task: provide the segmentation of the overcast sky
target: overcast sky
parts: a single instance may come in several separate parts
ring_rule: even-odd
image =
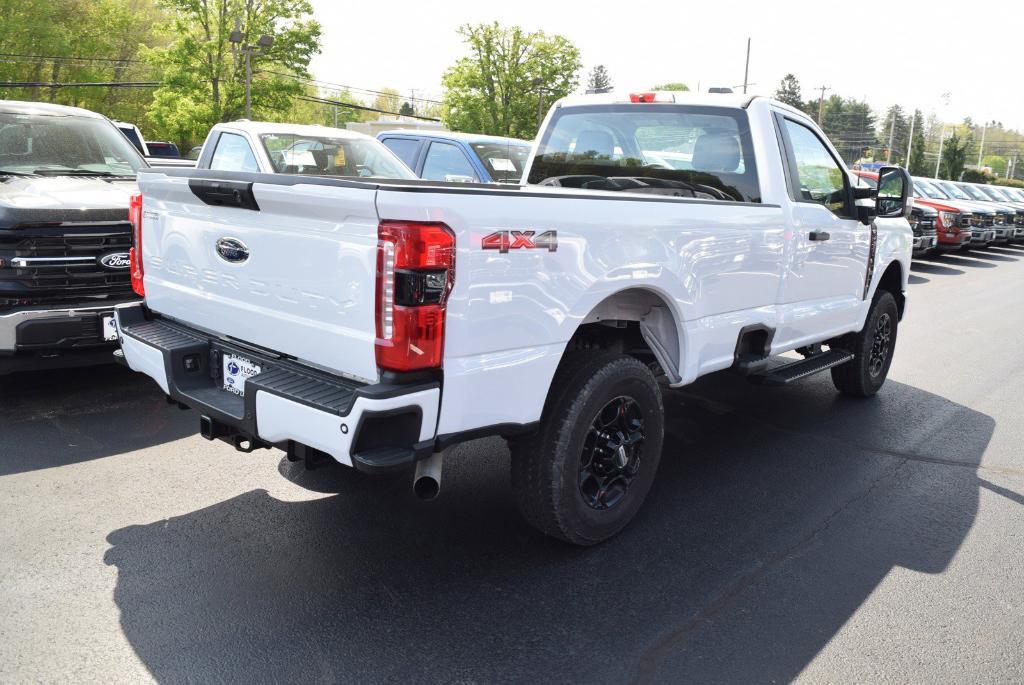
[[[874,2],[698,2],[655,0],[634,3],[563,0],[470,0],[355,2],[313,0],[315,15],[323,26],[323,52],[311,65],[316,78],[363,88],[391,87],[439,98],[441,73],[466,51],[455,29],[464,23],[494,21],[566,36],[581,49],[584,66],[581,82],[594,64],[605,64],[617,89],[643,89],[665,81],[685,81],[691,89],[742,84],[747,36],[752,38],[749,93],[772,94],[784,73],[793,72],[801,82],[805,100],[817,96],[816,86],[829,85],[831,93],[866,99],[878,111],[896,102],[905,108],[933,111],[949,122],[969,116],[979,123],[992,118],[1024,131],[1024,4],[1019,0],[989,0],[983,3],[906,1]],[[949,92],[949,105],[944,105],[942,94]]]

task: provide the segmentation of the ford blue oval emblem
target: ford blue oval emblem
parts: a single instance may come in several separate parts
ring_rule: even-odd
[[[112,270],[121,270],[128,269],[130,265],[129,253],[124,252],[102,254],[98,259],[99,264],[103,267]]]
[[[248,247],[238,239],[225,237],[219,239],[216,244],[216,250],[218,255],[227,262],[234,263],[240,263],[244,262],[249,258],[250,254]]]

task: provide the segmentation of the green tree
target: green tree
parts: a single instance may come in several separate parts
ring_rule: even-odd
[[[680,82],[669,82],[662,84],[653,86],[650,90],[659,91],[674,91],[678,92],[683,91],[690,91],[689,87],[684,83]]]
[[[400,92],[394,88],[384,87],[378,93],[375,98],[372,106],[377,109],[392,113],[398,113],[401,106],[402,101]],[[373,114],[373,118],[377,118],[377,114]]]
[[[405,100],[402,104],[399,110],[399,114],[403,116],[411,116],[415,114],[415,111],[411,103]]]
[[[787,73],[781,80],[779,86],[774,94],[774,98],[779,101],[798,109],[803,110],[804,106],[799,82],[793,73]]]
[[[876,146],[875,117],[869,105],[865,102],[852,99],[845,99],[838,95],[833,95],[824,101],[822,119],[820,125],[846,163],[850,164],[865,155],[865,148],[871,149]]]
[[[469,55],[461,58],[444,73],[442,80],[445,90],[443,101],[443,120],[451,129],[525,138],[533,138],[538,128],[538,112],[542,112],[555,100],[576,90],[581,63],[579,50],[567,39],[558,35],[548,35],[542,31],[528,32],[517,26],[506,27],[495,22],[490,24],[467,24],[458,30],[469,48]]]
[[[972,143],[971,137],[961,137],[958,131],[954,131],[944,142],[941,162],[940,177],[952,180],[958,180],[963,172],[966,164],[967,153]]]
[[[157,29],[167,21],[162,12],[151,1],[95,0],[0,0],[0,26],[10,27],[0,35],[0,51],[11,54],[0,61],[0,81],[17,82],[124,82],[155,81],[159,77],[152,66],[140,61],[140,49],[165,45],[167,40]],[[148,88],[103,87],[14,87],[0,88],[0,98],[24,100],[41,100],[84,107],[114,118],[137,122],[144,127],[143,117],[153,91]]]
[[[354,98],[348,90],[320,90],[311,86],[303,88],[303,95],[294,97],[289,108],[282,112],[268,115],[266,120],[302,124],[318,124],[324,126],[344,128],[346,123],[361,120],[361,110],[343,106],[311,101],[301,96],[313,97],[321,99],[358,105],[362,104],[358,99]]]
[[[891,143],[892,147],[890,157],[891,163],[895,164],[906,165],[906,155],[909,132],[909,121],[899,105],[893,105],[888,110],[878,132],[878,138],[883,150],[887,149]]]
[[[244,44],[255,44],[260,35],[271,35],[275,41],[270,48],[251,58],[252,74],[251,88],[253,117],[258,119],[275,118],[290,109],[293,97],[304,92],[304,86],[293,77],[307,77],[310,60],[319,52],[320,26],[311,16],[312,8],[308,0],[158,0],[171,18],[175,40],[169,47],[150,51],[149,59],[163,71],[162,85],[154,94],[150,117],[163,135],[182,142],[202,139],[213,124],[238,118],[244,114],[245,59],[228,39],[238,22]]]
[[[991,168],[993,173],[997,176],[1005,176],[1008,169],[1008,165],[1009,161],[1006,156],[996,155],[986,155],[983,159],[983,165]]]
[[[587,87],[587,91],[605,92],[611,90],[613,86],[609,73],[604,65],[600,64],[593,67],[588,78]]]
[[[924,128],[925,125],[923,115],[919,110],[915,110],[913,120],[916,124],[913,135],[914,136],[910,144],[911,151],[908,166],[908,171],[915,176],[928,176],[925,154],[926,150],[926,132]]]

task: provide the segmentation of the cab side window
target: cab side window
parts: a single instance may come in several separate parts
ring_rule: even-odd
[[[222,133],[219,139],[210,164],[212,170],[246,171],[251,172],[259,171],[255,157],[247,141],[240,135],[228,133]]]
[[[845,183],[846,172],[836,161],[824,144],[812,130],[802,124],[786,119],[785,124],[792,147],[792,151],[799,183],[796,200],[821,204],[827,207],[834,213],[845,218],[847,214],[846,208],[847,196]]]
[[[420,144],[419,140],[404,138],[385,138],[381,142],[400,158],[408,167],[413,168],[415,160]]]

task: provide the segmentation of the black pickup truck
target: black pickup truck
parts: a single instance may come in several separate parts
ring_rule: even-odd
[[[108,119],[83,109],[41,103],[0,101],[0,375],[22,370],[111,362],[116,336],[112,315],[113,305],[135,299],[130,283],[128,201],[136,186],[136,172],[148,164]]]

